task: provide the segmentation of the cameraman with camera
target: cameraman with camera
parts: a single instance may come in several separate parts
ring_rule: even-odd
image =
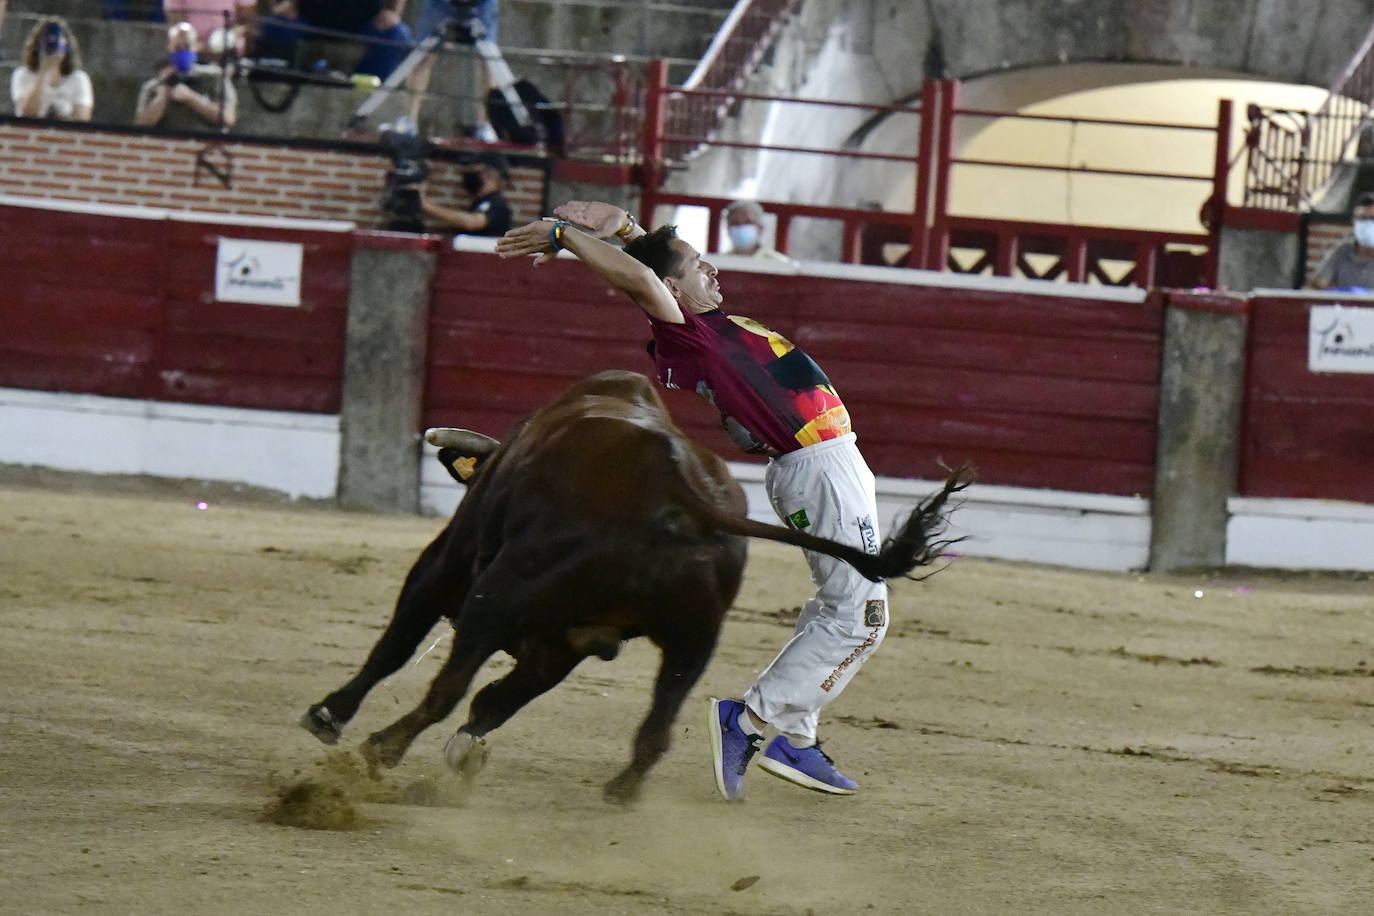
[[[227,74],[218,65],[198,63],[196,50],[198,37],[195,28],[187,22],[181,22],[168,29],[167,61],[155,77],[145,82],[141,88],[134,123],[140,126],[155,126],[178,130],[202,130],[206,125],[226,130],[235,125],[237,112],[237,94]]]
[[[90,121],[93,107],[93,91],[90,77],[81,67],[80,55],[75,40],[63,19],[50,17],[37,22],[23,45],[21,65],[14,69],[11,79],[11,93],[15,114],[22,117],[43,118],[73,121]]]
[[[462,178],[464,189],[473,199],[464,211],[439,204],[428,197],[422,187],[420,191],[420,206],[425,214],[456,228],[459,234],[500,237],[511,228],[512,218],[511,208],[501,191],[509,181],[509,166],[503,155],[487,153],[481,155],[474,164],[465,167]]]

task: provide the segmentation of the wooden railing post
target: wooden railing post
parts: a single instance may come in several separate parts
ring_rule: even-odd
[[[930,233],[933,162],[939,117],[939,82],[930,79],[923,81],[921,95],[920,130],[918,140],[913,228],[911,235],[911,250],[908,259],[908,266],[921,269],[940,269],[939,265],[930,263]]]
[[[641,171],[641,205],[640,224],[646,227],[652,226],[658,190],[662,183],[663,169],[663,141],[665,121],[665,104],[668,68],[666,60],[660,58],[650,62],[646,70],[645,104]]]
[[[935,160],[933,165],[934,205],[932,220],[933,229],[931,234],[927,262],[931,269],[942,270],[946,262],[949,250],[948,203],[953,153],[953,126],[958,100],[958,80],[940,80],[939,85],[939,105]]]
[[[1204,284],[1210,288],[1216,287],[1219,269],[1219,250],[1226,213],[1229,171],[1231,127],[1233,103],[1230,99],[1220,99],[1218,105],[1213,174],[1212,194],[1204,209],[1210,211],[1210,225],[1206,227],[1211,238],[1207,256],[1204,261]]]

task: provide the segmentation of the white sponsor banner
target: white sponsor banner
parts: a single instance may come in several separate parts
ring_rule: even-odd
[[[299,306],[303,251],[302,244],[221,238],[218,243],[215,296],[218,301],[284,306]]]
[[[1374,373],[1374,308],[1363,308],[1338,305],[1314,305],[1309,306],[1309,370],[1316,372],[1337,372]]]

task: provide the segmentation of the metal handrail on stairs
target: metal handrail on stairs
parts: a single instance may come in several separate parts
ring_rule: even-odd
[[[703,56],[682,86],[684,90],[739,91],[752,73],[799,0],[738,0],[728,15]],[[733,101],[730,97],[675,95],[667,99],[666,116],[670,134],[712,137],[722,124]],[[683,161],[703,149],[705,144],[686,146],[675,144],[665,148],[664,153],[668,160]]]
[[[1354,55],[1331,86],[1326,98],[1315,113],[1253,105],[1248,108],[1249,122],[1246,143],[1247,158],[1244,205],[1263,209],[1296,211],[1309,208],[1335,175],[1338,166],[1348,158],[1374,103],[1374,27],[1372,25]]]

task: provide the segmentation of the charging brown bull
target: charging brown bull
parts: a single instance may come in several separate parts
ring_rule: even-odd
[[[334,744],[371,687],[400,668],[443,615],[456,627],[450,655],[419,706],[367,739],[362,751],[374,765],[394,767],[420,732],[449,715],[489,656],[503,650],[517,661],[512,670],[474,695],[466,722],[445,746],[448,765],[471,777],[487,756],[483,739],[532,699],[553,687],[587,656],[613,659],[624,639],[647,636],[663,653],[649,713],[636,734],[631,762],[604,787],[608,801],[629,801],[669,744],[669,727],[712,656],[722,622],[740,586],[749,536],[784,542],[843,559],[871,579],[899,577],[935,559],[947,541],[936,541],[947,496],[968,484],[955,473],[939,492],[917,508],[877,554],[746,518],[746,496],[721,459],[688,439],[673,423],[649,379],[635,373],[612,370],[584,379],[519,425],[505,444],[463,431],[448,431],[440,458],[469,489],[446,528],[419,556],[400,593],[393,618],[356,677],[307,711],[301,723],[324,742]]]

